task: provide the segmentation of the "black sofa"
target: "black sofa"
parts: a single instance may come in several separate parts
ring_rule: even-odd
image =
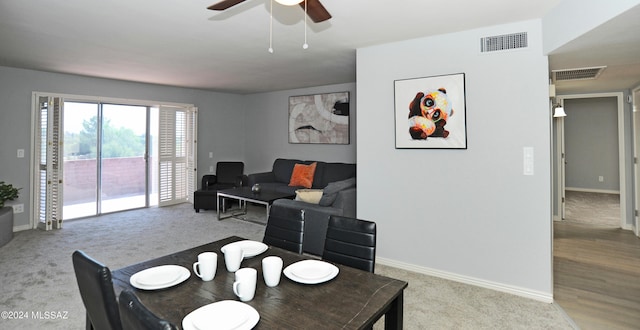
[[[300,164],[308,165],[315,162],[316,166],[311,189],[323,189],[322,197],[318,204],[310,203],[299,200],[281,199],[274,201],[272,207],[292,209],[305,211],[304,252],[318,255],[322,255],[328,222],[331,215],[337,215],[356,218],[356,164],[289,159],[278,158],[274,161],[272,171],[252,174],[247,175],[248,187],[258,183],[263,190],[287,192],[294,194],[296,190],[305,188],[300,186],[294,187],[288,185],[295,165]]]

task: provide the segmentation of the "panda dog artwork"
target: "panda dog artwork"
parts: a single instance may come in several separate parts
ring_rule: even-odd
[[[466,125],[464,79],[464,74],[450,75],[401,80],[395,80],[395,100],[396,148],[427,148],[466,149]]]

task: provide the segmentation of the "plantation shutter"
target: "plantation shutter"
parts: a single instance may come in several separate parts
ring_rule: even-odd
[[[188,108],[168,106],[160,106],[159,117],[159,140],[158,144],[159,160],[159,206],[171,205],[188,201],[192,201],[192,196],[196,186],[195,170],[196,158],[196,132],[197,108]]]
[[[63,220],[62,208],[63,184],[63,163],[62,159],[63,151],[63,101],[61,97],[40,96],[36,94],[37,114],[36,124],[39,129],[36,132],[36,141],[35,146],[39,164],[35,176],[40,183],[34,187],[36,191],[34,195],[39,197],[35,200],[38,220],[37,228],[48,230],[62,228]]]

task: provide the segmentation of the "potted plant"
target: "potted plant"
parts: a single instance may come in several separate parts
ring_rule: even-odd
[[[13,200],[19,197],[19,188],[14,188],[12,184],[7,184],[3,181],[0,181],[0,209],[4,207],[4,203],[8,200]]]
[[[5,207],[4,203],[8,200],[13,200],[19,197],[19,188],[15,188],[12,184],[7,184],[3,181],[0,181],[0,246],[3,246],[11,240],[13,236],[13,207]]]

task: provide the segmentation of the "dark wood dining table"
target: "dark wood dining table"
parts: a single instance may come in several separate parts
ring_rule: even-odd
[[[403,293],[408,284],[403,281],[336,264],[339,269],[338,275],[328,282],[317,284],[303,284],[292,281],[283,274],[277,287],[267,287],[263,281],[261,261],[266,256],[280,256],[284,261],[283,269],[299,260],[313,259],[312,256],[298,254],[280,248],[269,246],[265,253],[243,260],[241,267],[257,268],[258,276],[256,292],[253,300],[246,302],[258,311],[260,319],[254,329],[362,329],[371,328],[375,322],[384,315],[385,329],[403,329]],[[132,289],[144,305],[156,315],[173,323],[181,328],[183,318],[191,312],[205,305],[224,300],[238,300],[232,289],[234,274],[226,270],[223,254],[220,250],[224,245],[245,239],[235,236],[154,259],[145,261],[113,271],[112,276],[115,291],[118,296],[122,290]],[[178,265],[186,267],[192,274],[187,280],[175,286],[159,290],[142,290],[134,288],[130,283],[130,277],[137,272],[160,265]],[[203,281],[193,273],[192,266],[201,252],[215,252],[219,255],[215,278],[211,281]]]

